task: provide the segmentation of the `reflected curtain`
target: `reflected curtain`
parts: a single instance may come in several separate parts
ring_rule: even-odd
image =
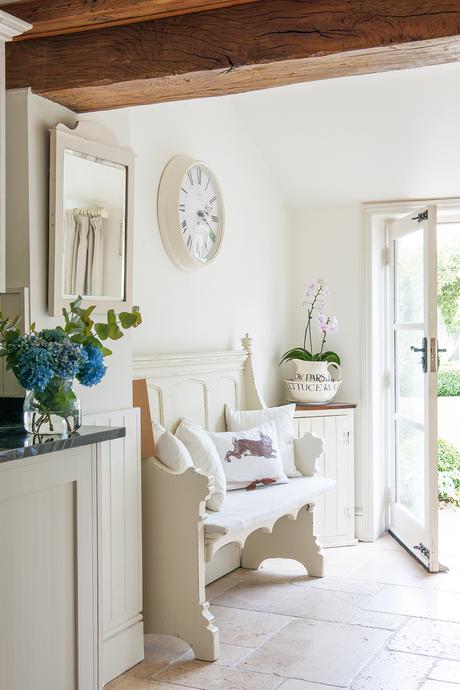
[[[66,212],[65,272],[64,281],[66,295],[103,295],[103,211],[87,209],[73,209]]]

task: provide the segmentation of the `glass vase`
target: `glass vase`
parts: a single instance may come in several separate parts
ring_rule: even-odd
[[[81,404],[73,388],[73,381],[54,378],[43,391],[32,390],[28,392],[24,402],[24,426],[27,432],[36,435],[51,435],[68,436],[81,426]]]

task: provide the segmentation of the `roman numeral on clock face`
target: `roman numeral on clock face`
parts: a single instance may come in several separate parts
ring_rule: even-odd
[[[189,250],[193,249],[192,248],[192,237],[189,235],[186,243]]]
[[[180,204],[179,207],[179,211],[184,212],[185,212],[185,204]]]
[[[182,232],[185,233],[187,226],[187,221],[184,219],[181,223]]]
[[[200,186],[201,184],[202,176],[202,172],[200,167],[197,167],[196,171],[197,177],[197,181]]]
[[[216,200],[216,196],[213,196],[209,201],[210,204],[214,204],[214,203]]]
[[[188,170],[187,173],[190,184],[191,185],[193,185],[194,184],[192,172],[191,170]]]
[[[218,222],[218,217],[214,215],[211,215],[211,220],[216,223]]]

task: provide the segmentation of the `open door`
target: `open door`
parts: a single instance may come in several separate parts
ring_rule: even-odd
[[[389,530],[426,569],[432,572],[439,572],[438,538],[437,401],[438,346],[437,341],[437,271],[436,242],[437,222],[435,205],[389,223],[388,234],[390,266],[389,322],[390,326],[390,368],[392,386],[390,424],[391,433],[390,456],[390,505]]]

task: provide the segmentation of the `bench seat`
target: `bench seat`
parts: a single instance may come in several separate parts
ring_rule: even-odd
[[[268,486],[261,486],[252,491],[240,489],[227,492],[222,508],[219,512],[207,511],[204,524],[205,530],[205,537],[207,541],[241,530],[251,530],[289,514],[296,514],[301,507],[314,501],[320,494],[335,487],[336,482],[331,479],[313,476],[290,479],[288,483]]]

